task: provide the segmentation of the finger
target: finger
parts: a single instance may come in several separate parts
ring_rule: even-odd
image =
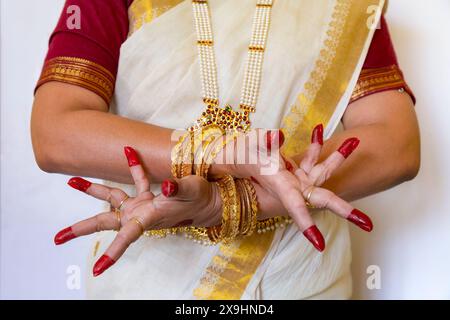
[[[151,222],[149,225],[149,217],[146,222],[146,220],[139,216],[135,216],[128,221],[122,228],[118,233],[113,241],[102,256],[98,260],[95,264],[93,269],[93,273],[94,277],[98,276],[113,265],[119,259],[132,243],[139,239],[142,234],[147,226],[151,225]]]
[[[55,235],[54,242],[57,246],[65,243],[73,239],[78,237],[87,235],[106,230],[115,230],[119,229],[121,225],[119,217],[115,213],[111,212],[104,212],[106,213],[101,213],[95,216],[77,223],[72,226],[62,230]]]
[[[370,232],[373,230],[373,224],[371,220],[367,215],[355,208],[353,206],[330,191],[322,188],[315,188],[311,194],[309,202],[314,206],[320,208],[325,208],[329,209],[343,218],[353,223],[365,231]]]
[[[325,248],[325,241],[323,236],[315,224],[306,206],[303,195],[297,189],[290,187],[286,184],[283,183],[276,189],[279,190],[278,197],[302,233],[314,246],[318,251],[323,252]]]
[[[181,179],[169,179],[164,181],[161,186],[162,193],[165,197],[169,197],[174,198],[180,200],[191,200],[199,197],[199,193],[203,191],[202,185],[209,183],[205,179],[199,176],[192,175]]]
[[[300,164],[300,167],[304,172],[309,173],[314,166],[315,166],[319,159],[323,144],[323,125],[319,123],[314,129],[312,133],[311,139],[311,143],[306,152]]]
[[[287,170],[292,173],[296,173],[295,172],[298,168],[295,162],[295,161],[290,158],[286,157],[280,153],[281,158],[283,159],[286,170]]]
[[[168,180],[164,180],[161,185],[161,191],[164,196],[169,198],[170,197],[176,196],[178,192],[178,183],[176,180],[172,179],[166,179]]]
[[[138,154],[132,147],[127,146],[123,148],[127,158],[130,169],[131,174],[135,183],[136,189],[138,195],[150,191],[150,183],[149,179],[144,170],[140,162]]]
[[[74,177],[69,180],[68,185],[75,189],[76,189],[94,197],[97,199],[106,201],[110,203],[113,207],[117,208],[128,196],[125,192],[119,189],[115,188],[111,188],[100,184],[92,183],[80,177]]]
[[[360,142],[358,138],[350,138],[345,141],[338,150],[334,152],[323,162],[319,165],[314,166],[309,175],[309,178],[313,181],[316,186],[320,186],[331,177],[334,172],[343,164],[346,159],[358,146]]]
[[[268,130],[265,135],[266,145],[267,152],[268,151],[275,150],[279,150],[284,143],[285,139],[283,132],[280,130]]]

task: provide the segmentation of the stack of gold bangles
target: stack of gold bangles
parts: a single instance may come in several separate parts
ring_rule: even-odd
[[[229,243],[239,237],[251,236],[255,232],[261,233],[273,230],[277,227],[283,227],[292,221],[288,218],[278,217],[258,222],[258,206],[255,188],[249,179],[236,179],[228,174],[214,181],[218,187],[223,204],[222,221],[220,225],[212,227],[181,227],[159,230],[146,231],[143,235],[151,237],[165,237],[171,234],[184,233],[186,237],[202,244],[209,245],[220,243]],[[197,175],[207,179],[210,166],[214,161],[220,151],[237,138],[239,132],[225,134],[224,130],[218,126],[212,125],[195,131],[191,131],[182,135],[172,150],[172,175],[176,178],[181,178],[191,175]]]

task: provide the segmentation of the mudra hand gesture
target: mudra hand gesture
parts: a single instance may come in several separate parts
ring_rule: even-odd
[[[150,181],[139,161],[138,153],[130,147],[125,147],[125,152],[136,189],[136,197],[130,197],[123,190],[89,182],[81,178],[73,178],[69,180],[69,185],[98,199],[109,202],[115,210],[99,214],[75,224],[59,232],[55,237],[55,244],[60,245],[78,237],[106,230],[118,230],[117,235],[106,251],[96,263],[93,270],[94,276],[98,276],[115,263],[133,242],[137,240],[145,231],[159,229],[187,226],[209,227],[219,225],[221,221],[223,203],[216,185],[198,176],[191,176],[181,179],[164,181],[161,186],[162,194],[155,196],[150,189]],[[320,251],[324,251],[325,246],[324,238],[314,223],[307,206],[318,208],[327,208],[354,223],[366,231],[372,231],[372,223],[367,216],[330,191],[320,187],[356,148],[359,142],[356,138],[345,141],[342,146],[322,163],[317,164],[323,142],[323,128],[320,124],[314,130],[311,144],[299,166],[280,157],[280,166],[276,173],[269,175],[261,175],[261,164],[251,165],[237,165],[225,166],[227,173],[237,177],[252,177],[259,201],[259,218],[264,219],[280,215],[290,215],[306,238]],[[279,148],[272,148],[273,145],[282,144],[283,138],[281,131],[267,134],[266,146],[261,145],[255,149],[262,158],[261,151],[279,152]]]

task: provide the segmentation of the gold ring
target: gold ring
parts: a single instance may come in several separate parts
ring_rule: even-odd
[[[311,186],[309,191],[305,199],[305,200],[307,207],[311,208],[315,208],[314,207],[310,202],[310,199],[315,188],[314,186]]]
[[[119,228],[118,226],[117,231],[119,231],[121,227],[121,211],[117,209],[115,209],[114,212],[115,215],[118,223],[119,224]]]
[[[141,230],[141,234],[143,234],[145,232],[145,228],[142,222],[140,221],[135,217],[131,218],[131,220],[137,224],[139,226]]]
[[[120,211],[124,210],[123,209],[122,207],[123,207],[125,201],[129,199],[129,197],[127,194],[126,196],[120,203],[117,209]]]

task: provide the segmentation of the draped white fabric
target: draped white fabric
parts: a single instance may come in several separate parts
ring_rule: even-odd
[[[123,116],[174,129],[184,129],[200,115],[204,107],[201,101],[201,89],[195,32],[193,25],[190,1],[185,1],[135,32],[122,47],[113,111]],[[326,211],[313,213],[315,220],[326,239],[327,248],[323,254],[318,253],[294,226],[276,231],[272,247],[250,281],[242,297],[246,299],[266,299],[349,298],[351,294],[350,262],[351,256],[347,222]],[[295,102],[309,76],[326,36],[327,27],[331,19],[335,1],[280,0],[275,2],[264,67],[260,95],[256,113],[252,115],[252,126],[262,128],[280,128],[284,117]],[[88,279],[88,297],[96,299],[104,298],[141,299],[194,299],[193,292],[210,261],[218,251],[218,247],[206,247],[192,242],[181,236],[171,236],[164,239],[141,238],[137,243],[133,244],[117,263],[100,277]],[[234,107],[238,106],[243,77],[246,56],[256,1],[228,0],[210,0],[213,30],[215,39],[221,105],[229,103]],[[350,85],[326,131],[327,138],[334,131],[344,111],[351,93]],[[106,248],[115,234],[107,231],[99,236],[100,245],[95,257],[90,253],[90,268]],[[121,186],[132,194],[133,190],[128,186]],[[158,186],[153,186],[153,191],[158,193]],[[354,82],[359,72],[355,70]]]

